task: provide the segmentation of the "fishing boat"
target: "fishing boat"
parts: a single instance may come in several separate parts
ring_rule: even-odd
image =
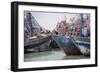
[[[81,53],[85,56],[90,56],[90,43],[89,42],[77,41],[76,42],[76,43],[80,49]]]
[[[36,36],[30,37],[28,41],[24,42],[24,51],[25,53],[32,52],[37,52],[44,51],[48,50],[49,45],[51,41],[51,34],[42,34],[44,33],[40,34]]]
[[[55,41],[59,48],[60,48],[64,51],[66,55],[82,55],[82,54],[79,48],[75,43],[73,40],[74,39],[63,37],[65,36],[53,36],[54,41]]]
[[[48,47],[51,41],[51,33],[47,30],[40,26],[40,25],[32,14],[32,13],[26,11],[24,17],[24,52],[26,53],[33,52],[37,52],[44,51],[48,50]]]
[[[90,56],[90,43],[81,41],[75,41],[75,40],[71,38],[67,38],[63,36],[53,36],[53,40],[51,42],[51,47],[56,48],[60,48],[64,51],[66,55],[79,55]]]

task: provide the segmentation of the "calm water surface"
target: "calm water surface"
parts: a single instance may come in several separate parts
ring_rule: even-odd
[[[53,51],[48,51],[35,53],[28,53],[24,55],[24,61],[27,62],[36,61],[40,61],[53,60],[64,60],[77,59],[89,59],[89,57],[81,55],[73,56],[69,56],[65,55],[65,53],[61,50],[51,50]]]

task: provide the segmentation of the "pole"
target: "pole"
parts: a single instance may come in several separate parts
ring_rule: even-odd
[[[82,38],[82,33],[83,21],[83,14],[80,14],[80,24],[81,22],[80,26],[81,24],[80,29],[80,34]]]

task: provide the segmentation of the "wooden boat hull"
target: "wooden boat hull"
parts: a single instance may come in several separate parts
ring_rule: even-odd
[[[53,38],[59,47],[63,50],[64,50],[65,54],[68,55],[82,55],[81,51],[80,50],[78,46],[77,48],[77,46],[72,39],[63,37],[64,36],[54,36]]]
[[[24,44],[24,51],[25,53],[34,52],[44,51],[48,50],[48,48],[50,44],[51,40],[51,36],[47,36],[49,37],[46,37],[39,39],[38,38],[34,40],[30,40],[29,42],[25,43]]]
[[[79,47],[82,54],[86,56],[90,56],[90,43],[81,41],[76,41],[76,43]]]

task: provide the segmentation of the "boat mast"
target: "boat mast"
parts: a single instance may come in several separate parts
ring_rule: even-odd
[[[82,38],[82,29],[83,25],[82,27],[83,23],[83,14],[80,14],[80,24],[81,22],[80,26],[81,24],[80,29],[80,35]]]

